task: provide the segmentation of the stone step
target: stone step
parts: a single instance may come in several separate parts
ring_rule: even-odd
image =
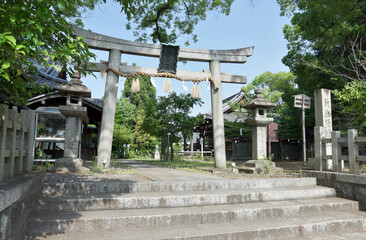
[[[142,240],[146,239],[167,240],[173,240],[184,239],[189,240],[210,239],[269,239],[292,238],[307,236],[313,234],[317,234],[351,232],[362,232],[365,228],[365,224],[366,214],[353,211],[330,211],[325,214],[321,212],[308,215],[300,215],[284,217],[260,219],[253,219],[236,221],[208,223],[188,225],[172,225],[160,227],[149,227],[137,229],[126,227],[120,227],[115,229],[105,230],[98,228],[85,232],[69,232],[70,228],[60,226],[58,229],[58,234],[42,232],[34,233],[34,235],[29,234],[25,239],[67,239],[74,240],[86,239],[91,240],[96,239],[101,240],[105,239],[112,240],[118,239],[131,240]],[[79,213],[75,213],[74,219],[83,218]],[[107,219],[113,222],[115,218],[106,218],[106,224],[110,224]],[[84,229],[89,225],[85,224]]]
[[[347,232],[329,233],[330,232],[324,233],[312,234],[305,236],[289,237],[277,239],[278,240],[362,240],[366,239],[366,230],[362,230],[364,231],[351,232]]]
[[[322,198],[320,199],[313,199],[290,201],[281,201],[250,203],[241,204],[191,207],[166,208],[144,209],[113,210],[93,211],[67,211],[50,213],[49,211],[39,212],[28,222],[28,228],[31,234],[37,234],[44,233],[49,234],[54,233],[58,233],[61,228],[63,232],[86,232],[98,229],[105,231],[120,228],[133,228],[171,226],[174,225],[191,225],[207,223],[216,223],[241,220],[270,219],[281,217],[285,218],[289,217],[325,213],[332,211],[358,211],[358,202],[337,198]]]
[[[57,175],[53,176],[49,174],[45,180],[43,193],[47,195],[81,194],[118,193],[145,192],[162,192],[175,191],[179,192],[184,191],[208,191],[233,189],[241,189],[270,188],[282,187],[303,186],[316,186],[316,178],[267,178],[261,179],[257,178],[236,180],[232,179],[222,179],[220,180],[212,179],[205,181],[195,180],[197,181],[178,181],[134,182],[118,179],[102,179],[89,176],[89,177],[73,175],[67,178]]]
[[[296,186],[298,187],[275,188],[258,188],[242,190],[195,191],[159,192],[136,192],[127,194],[79,195],[72,195],[57,197],[43,197],[39,202],[36,210],[47,211],[80,211],[130,209],[173,207],[202,206],[217,205],[245,203],[305,199],[318,198],[335,197],[336,193],[334,189],[325,187],[315,186]]]

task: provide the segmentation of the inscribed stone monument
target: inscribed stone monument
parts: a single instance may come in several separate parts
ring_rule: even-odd
[[[331,138],[332,127],[332,123],[331,100],[331,90],[327,89],[319,89],[314,91],[315,113],[315,123],[316,127],[321,126],[325,128],[325,137],[327,138]],[[332,150],[331,143],[326,143],[325,152],[326,155],[330,155],[332,154]],[[327,170],[330,170],[332,167],[332,160],[328,160],[327,162],[326,160],[326,165],[323,167]]]

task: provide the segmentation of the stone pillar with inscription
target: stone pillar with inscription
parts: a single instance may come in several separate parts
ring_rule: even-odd
[[[331,97],[331,90],[327,89],[319,89],[314,91],[314,95],[315,117],[315,124],[318,128],[320,126],[325,128],[325,138],[331,138],[332,126],[332,120]],[[323,170],[330,170],[332,167],[332,160],[330,159],[326,161],[325,161],[323,166]],[[326,143],[325,150],[325,155],[331,155],[332,153],[332,148],[331,143]]]

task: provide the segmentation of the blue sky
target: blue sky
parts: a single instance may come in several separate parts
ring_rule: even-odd
[[[244,75],[248,77],[248,82],[252,81],[255,77],[267,71],[275,72],[284,71],[289,71],[287,67],[281,63],[281,59],[287,52],[286,45],[286,41],[283,37],[282,29],[285,24],[289,23],[289,19],[285,17],[280,17],[280,10],[276,0],[254,0],[254,5],[250,5],[250,0],[236,0],[233,5],[230,16],[225,16],[218,13],[210,13],[205,21],[198,24],[195,29],[195,32],[198,36],[198,42],[190,44],[189,48],[204,49],[232,49],[255,46],[253,56],[249,57],[247,63],[243,64],[221,64],[221,72],[226,72],[233,75]],[[106,4],[101,5],[93,11],[89,13],[84,20],[85,28],[102,34],[124,39],[131,40],[135,39],[131,31],[127,31],[124,26],[126,21],[124,15],[120,13],[120,6],[114,2],[108,0]],[[83,83],[91,89],[93,98],[100,98],[104,95],[105,81],[97,74],[97,79],[91,76],[82,79]],[[157,68],[159,63],[157,58],[142,57],[122,54],[121,62],[126,62],[130,65],[135,62],[139,66],[153,67]],[[201,99],[205,102],[201,107],[197,106],[193,109],[192,114],[205,113],[209,111],[211,107],[210,94],[206,83],[200,83]],[[196,71],[209,70],[209,63],[190,62],[186,64],[179,64],[178,69],[183,70]],[[222,93],[224,99],[240,91],[242,84],[236,84],[222,83]],[[172,79],[172,90],[178,93],[186,93],[182,86],[182,82]],[[168,94],[163,92],[163,79],[155,78],[157,85],[157,96],[165,96]],[[108,53],[101,51],[95,51],[98,57],[97,61],[102,60],[108,60]],[[118,93],[119,98],[124,85],[124,78],[120,78]],[[187,87],[191,92],[193,83],[186,83]],[[177,44],[183,45],[185,39],[183,39]]]

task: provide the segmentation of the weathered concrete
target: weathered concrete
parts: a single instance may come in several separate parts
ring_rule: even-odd
[[[19,240],[23,239],[25,231],[25,224],[30,214],[35,210],[37,199],[40,195],[42,190],[42,174],[32,175],[21,177],[10,182],[4,183],[0,186],[0,239],[5,240],[10,239],[15,240]]]
[[[117,88],[119,76],[108,70],[105,88],[101,128],[98,144],[98,157],[97,155],[98,166],[109,168],[110,166],[111,152],[112,148],[113,132],[115,115],[117,95],[118,87]],[[113,49],[114,50],[110,50],[109,57],[109,67],[116,69],[119,69],[121,58],[121,51]]]
[[[33,159],[34,131],[35,113],[33,110],[21,110],[20,115],[16,109],[8,109],[8,105],[0,104],[0,182],[7,181],[12,178],[30,172]]]
[[[273,121],[273,118],[267,117],[267,109],[275,107],[276,105],[275,103],[264,98],[262,94],[262,89],[256,89],[254,98],[244,105],[244,108],[248,109],[252,111],[252,115],[245,120],[248,125],[252,127],[252,160],[263,160],[267,158],[267,143],[266,145],[267,137],[267,131],[266,127],[269,123]]]
[[[119,71],[128,74],[132,74],[138,72],[143,72],[147,74],[157,74],[158,72],[157,68],[146,67],[130,66],[126,66],[126,65],[122,63],[119,68]],[[206,70],[202,72],[198,72],[182,70],[177,70],[176,74],[175,75],[182,78],[189,78],[200,79],[208,77],[211,77],[211,72]],[[230,75],[226,73],[220,73],[221,82],[228,83],[246,84],[247,82],[247,78],[246,76],[236,75]],[[107,65],[106,63],[100,63],[94,62],[95,67],[90,64],[87,68],[83,69],[86,70],[98,72],[104,71],[106,69]]]
[[[153,57],[160,57],[161,50],[161,46],[153,44],[142,43],[120,39],[96,33],[82,29],[77,27],[73,27],[75,32],[75,36],[81,36],[85,38],[84,42],[88,44],[89,48],[93,49],[104,50],[108,50],[115,49],[124,53],[129,54]],[[217,60],[223,63],[244,63],[247,61],[247,57],[250,57],[253,53],[254,47],[249,47],[245,48],[226,50],[206,50],[196,49],[180,48],[179,55],[179,59],[182,60],[192,61],[209,62],[213,60]]]
[[[167,208],[147,209],[140,210],[136,209],[131,209],[108,211],[86,211],[75,213],[68,211],[56,212],[51,215],[46,212],[39,212],[32,222],[28,224],[30,231],[49,234],[55,233],[62,229],[62,232],[87,232],[92,231],[103,225],[105,230],[110,229],[158,227],[182,225],[193,225],[207,223],[215,223],[245,220],[274,219],[280,217],[285,218],[310,215],[314,213],[325,214],[336,209],[339,211],[356,211],[358,208],[357,202],[335,198],[322,199],[312,199],[295,201],[286,201],[280,202],[276,201],[268,202],[257,202],[249,204],[221,205],[201,207],[196,206],[192,207]]]
[[[357,202],[336,198],[334,189],[317,186],[314,178],[286,178],[240,179],[236,180],[221,178],[205,180],[198,178],[193,178],[195,173],[188,173],[185,179],[177,179],[171,174],[166,174],[165,178],[155,182],[130,182],[119,180],[117,176],[100,178],[88,175],[47,175],[43,198],[39,202],[39,208],[28,222],[28,234],[26,239],[122,239],[218,239],[278,239],[286,237],[301,237],[315,234],[361,232],[366,228],[366,213],[357,211]],[[164,176],[164,171],[157,171]],[[136,170],[144,167],[139,165]],[[179,171],[172,170],[172,174]]]
[[[82,124],[82,118],[87,115],[87,108],[82,106],[82,97],[91,97],[91,93],[89,89],[85,86],[81,84],[80,77],[80,73],[76,72],[72,75],[72,80],[66,84],[59,87],[58,86],[58,90],[61,95],[66,96],[66,105],[60,106],[59,107],[60,112],[66,117],[65,140],[64,157],[56,160],[53,168],[55,171],[59,171],[68,172],[68,171],[75,172],[89,171],[89,169],[82,167],[83,161],[79,157],[79,148],[81,140]],[[77,103],[72,102],[72,97],[77,97]]]
[[[331,90],[329,89],[319,89],[314,91],[314,97],[315,119],[315,126],[318,127],[320,126],[325,127],[325,137],[327,138],[331,138],[332,124],[332,120],[331,97]],[[328,170],[332,169],[332,161],[333,160],[329,159],[325,161],[324,160],[324,165],[323,170]],[[324,150],[326,155],[330,155],[332,154],[331,143],[327,143],[325,148]]]
[[[66,197],[60,197],[44,198],[40,201],[38,210],[47,211],[80,211],[103,210],[134,209],[148,208],[175,207],[201,206],[216,205],[244,203],[265,202],[285,200],[295,200],[317,198],[334,197],[335,193],[334,189],[314,186],[307,187],[276,188],[272,190],[254,189],[229,190],[205,191],[164,192],[135,193],[123,194],[119,195],[115,194],[101,194],[73,195]]]
[[[359,203],[360,210],[366,211],[366,175],[357,175],[351,174],[330,172],[318,171],[302,171],[305,176],[313,177],[317,178],[318,185],[320,185],[335,188],[338,197],[354,200],[358,201]]]
[[[216,60],[212,60],[210,63],[210,69],[212,76],[218,88],[216,91],[212,83],[211,84],[211,101],[212,115],[213,133],[214,145],[215,153],[214,151],[215,165],[216,168],[226,168],[226,158],[225,145],[224,124],[222,106],[222,92],[220,74],[220,61]]]
[[[102,178],[89,175],[53,174],[47,174],[43,188],[43,194],[51,196],[69,195],[76,194],[93,194],[97,195],[104,194],[108,195],[115,194],[142,192],[166,192],[170,191],[175,192],[198,191],[235,190],[242,189],[277,188],[311,186],[316,186],[316,178],[291,178],[241,179],[235,180],[231,179],[209,178],[209,175],[203,175],[202,178],[195,177],[193,173],[186,172],[186,179],[183,179],[184,174],[177,170],[169,169],[172,173],[168,174],[162,169],[152,168],[152,172],[157,171],[162,177],[151,182],[135,182],[121,179],[120,176],[115,178]],[[138,170],[144,174],[140,167]],[[147,167],[145,171],[150,171]],[[180,177],[176,178],[179,173]]]

